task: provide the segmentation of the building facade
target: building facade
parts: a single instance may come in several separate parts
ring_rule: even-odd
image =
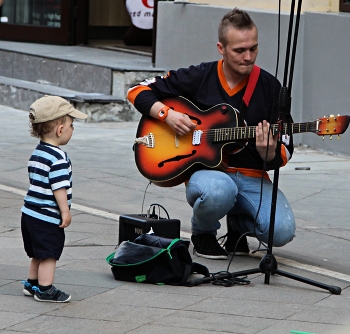
[[[325,115],[349,114],[350,100],[349,88],[350,68],[349,64],[350,44],[350,0],[304,0],[302,4],[292,84],[292,115],[295,122],[313,121]],[[0,10],[0,39],[5,40],[43,43],[81,45],[88,44],[91,40],[106,39],[121,39],[132,23],[124,0],[4,0]],[[154,67],[170,70],[220,58],[216,48],[218,23],[226,12],[232,9],[232,0],[206,0],[206,5],[190,0],[159,1],[154,0],[154,30],[152,52]],[[280,29],[279,24],[278,2],[274,0],[235,0],[233,5],[248,11],[258,26],[259,32],[259,55],[256,64],[275,74],[282,82],[285,75],[285,57],[291,6],[294,0],[281,0]],[[346,132],[340,141],[323,140],[318,136],[310,133],[296,136],[296,141],[326,151],[350,154],[350,137]],[[137,0],[151,4],[147,0]],[[280,55],[278,63],[276,57]]]

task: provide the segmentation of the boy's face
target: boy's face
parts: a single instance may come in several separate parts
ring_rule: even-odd
[[[65,123],[61,125],[60,132],[59,141],[59,145],[65,145],[68,143],[72,136],[74,128],[73,123],[74,119],[71,116],[67,115],[66,117],[66,121]]]

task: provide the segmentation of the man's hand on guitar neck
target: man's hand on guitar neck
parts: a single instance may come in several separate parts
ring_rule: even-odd
[[[274,137],[270,128],[270,124],[265,120],[261,123],[261,121],[256,128],[256,148],[258,152],[263,160],[267,159],[266,160],[267,163],[271,162],[275,157],[278,138],[277,134]],[[267,152],[267,158],[266,155],[266,150]]]
[[[184,135],[192,130],[196,127],[196,124],[192,122],[188,115],[182,113],[169,108],[167,117],[163,121],[168,124],[176,133],[180,135]],[[158,119],[159,110],[160,110],[165,106],[164,104],[160,102],[155,102],[150,111],[150,116],[151,116]]]

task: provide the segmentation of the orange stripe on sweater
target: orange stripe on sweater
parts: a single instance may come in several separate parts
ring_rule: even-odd
[[[222,86],[228,95],[231,96],[235,95],[238,92],[247,84],[249,76],[245,78],[239,83],[234,87],[231,89],[228,84],[225,77],[223,70],[223,61],[221,58],[218,63],[218,74],[220,82]]]
[[[146,86],[136,86],[128,90],[127,97],[130,102],[134,105],[135,101],[136,98],[138,94],[139,94],[143,91],[147,90],[151,90],[152,89]]]

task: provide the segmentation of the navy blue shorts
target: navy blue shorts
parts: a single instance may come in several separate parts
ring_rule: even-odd
[[[51,223],[42,221],[26,214],[22,213],[21,222],[21,228],[25,251],[30,258],[42,259],[53,258],[59,260],[64,247],[65,237],[64,228],[60,228],[58,225]]]

